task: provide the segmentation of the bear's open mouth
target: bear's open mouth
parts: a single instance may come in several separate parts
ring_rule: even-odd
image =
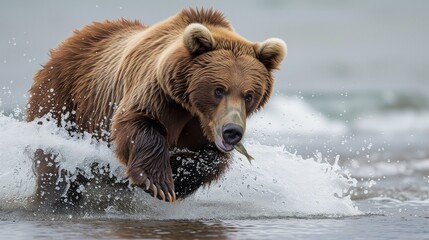
[[[223,138],[218,134],[216,132],[215,141],[216,147],[223,152],[227,153],[228,152],[232,151],[234,149],[233,145],[228,144],[224,142]]]

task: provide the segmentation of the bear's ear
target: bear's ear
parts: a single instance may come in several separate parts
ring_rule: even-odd
[[[286,55],[287,51],[287,47],[286,43],[282,40],[277,38],[270,38],[261,43],[257,43],[255,48],[256,56],[266,67],[269,70],[278,69],[279,65]]]
[[[210,51],[214,48],[215,42],[215,41],[211,33],[204,25],[197,23],[192,23],[185,28],[184,33],[184,43],[189,52],[194,55],[198,55],[205,52]]]

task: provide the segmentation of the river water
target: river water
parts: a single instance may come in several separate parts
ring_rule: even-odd
[[[355,2],[333,1],[273,1],[269,4],[249,0],[245,6],[239,1],[194,3],[190,5],[213,6],[224,11],[239,33],[254,41],[276,36],[288,42],[289,54],[276,76],[275,93],[266,108],[249,120],[244,145],[255,159],[251,166],[241,154],[235,154],[231,168],[220,181],[175,204],[162,203],[138,190],[127,196],[112,196],[109,189],[84,188],[94,202],[104,199],[101,205],[66,214],[41,212],[33,208],[30,199],[36,188],[31,156],[35,149],[42,148],[58,155],[61,168],[72,173],[78,168],[88,172],[92,163],[109,164],[115,176],[121,177],[123,170],[108,147],[87,137],[76,139],[49,123],[41,125],[23,122],[27,90],[31,84],[32,75],[47,58],[47,51],[69,35],[73,29],[93,21],[120,17],[137,18],[149,24],[162,20],[191,3],[176,1],[172,3],[162,1],[142,4],[138,1],[120,2],[115,1],[70,3],[57,1],[31,2],[15,1],[1,4],[0,67],[0,220],[0,236],[6,239],[55,238],[71,239],[116,238],[183,239],[300,239],[429,239],[429,109],[428,32],[427,1],[361,1]],[[130,204],[120,204],[123,199],[131,200]]]
[[[334,115],[335,109],[324,110],[322,115],[318,107],[322,102],[314,96],[274,96],[269,106],[250,120],[245,145],[255,159],[251,165],[241,154],[235,153],[231,168],[221,180],[207,188],[203,188],[191,197],[173,204],[162,203],[139,190],[133,192],[131,204],[125,207],[121,205],[121,196],[115,201],[106,200],[99,208],[84,208],[80,211],[66,214],[39,212],[31,207],[29,200],[35,189],[35,182],[32,166],[31,154],[35,149],[42,148],[59,155],[60,167],[72,173],[78,168],[90,172],[91,163],[110,164],[113,173],[120,177],[123,170],[108,147],[102,143],[94,142],[89,136],[79,139],[71,138],[63,129],[57,129],[53,122],[42,125],[26,123],[19,119],[22,114],[18,109],[0,117],[0,150],[1,154],[0,189],[1,235],[25,239],[31,237],[92,238],[164,238],[277,239],[281,237],[319,238],[342,239],[346,237],[361,238],[417,239],[429,236],[427,226],[429,222],[429,158],[427,134],[429,130],[428,122],[423,120],[428,115],[422,96],[398,94],[398,101],[412,102],[416,97],[421,107],[391,110],[386,104],[401,104],[390,101],[374,108],[374,114],[365,115],[356,110],[361,117],[345,120],[340,117],[334,119],[326,116]],[[347,109],[360,109],[354,105],[356,96],[343,96],[335,94],[336,101],[343,101]],[[409,126],[400,126],[403,120],[391,124],[391,129],[384,124],[401,117],[414,118]],[[99,201],[100,196],[110,196],[110,189],[98,192],[92,201]],[[333,102],[324,95],[324,101]],[[87,188],[89,196],[93,189]]]

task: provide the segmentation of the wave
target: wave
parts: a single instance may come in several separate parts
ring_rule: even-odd
[[[289,153],[280,146],[268,146],[253,142],[244,143],[255,159],[251,166],[243,156],[235,154],[231,168],[221,180],[208,187],[200,189],[191,197],[171,205],[164,203],[153,198],[139,189],[134,191],[133,204],[138,206],[134,217],[142,218],[161,219],[171,218],[178,219],[233,218],[307,216],[313,215],[332,216],[345,216],[361,214],[350,199],[350,190],[356,185],[356,181],[336,164],[331,165],[319,156],[314,158],[304,159],[300,156]],[[58,156],[60,169],[64,169],[72,173],[79,167],[90,174],[92,163],[105,164],[110,166],[111,174],[120,178],[123,173],[123,168],[115,158],[113,153],[106,144],[95,141],[87,134],[80,138],[71,137],[64,129],[58,128],[54,122],[45,122],[41,125],[33,122],[28,123],[0,114],[0,163],[2,167],[0,171],[0,208],[26,207],[27,201],[35,191],[35,179],[32,167],[32,155],[36,149],[43,149]],[[104,209],[105,213],[122,216],[123,212],[118,213],[114,205]],[[107,190],[101,194],[110,194]]]
[[[365,178],[372,178],[399,177],[403,178],[405,176],[409,177],[410,176],[424,178],[429,175],[429,159],[413,159],[406,161],[396,161],[392,162],[388,161],[380,161],[374,162],[370,164],[362,164],[357,168],[353,170],[353,176]]]
[[[278,95],[273,97],[264,110],[251,117],[248,122],[248,131],[252,137],[282,137],[287,136],[292,138],[309,137],[335,137],[351,135],[366,135],[383,134],[389,136],[394,136],[406,134],[420,136],[429,132],[429,100],[419,94],[415,97],[403,94],[368,95],[362,95],[340,96],[327,94],[319,97],[303,97]]]
[[[353,124],[356,129],[361,132],[374,132],[383,133],[388,135],[411,134],[424,134],[426,135],[429,131],[429,112],[420,112],[410,111],[394,111],[386,113],[369,115],[363,118],[356,120]]]
[[[311,107],[308,103],[301,99],[278,95],[273,97],[264,109],[264,110],[256,114],[248,120],[249,130],[251,134],[256,135],[264,133],[265,134],[270,134],[274,136],[278,135],[293,135],[297,136],[316,135],[340,135],[347,132],[347,126],[342,122],[329,119],[320,112],[318,112]]]

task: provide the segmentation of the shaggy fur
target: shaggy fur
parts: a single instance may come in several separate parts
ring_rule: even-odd
[[[245,118],[264,106],[271,94],[273,83],[272,71],[277,69],[286,53],[286,45],[280,39],[269,39],[260,43],[253,43],[236,34],[230,24],[219,11],[186,9],[166,20],[150,27],[136,21],[120,20],[91,24],[77,31],[50,53],[50,61],[35,75],[27,111],[27,122],[48,114],[60,124],[67,122],[75,124],[68,129],[72,132],[89,132],[99,139],[112,142],[118,159],[126,166],[126,173],[132,183],[150,190],[157,197],[172,201],[177,197],[185,197],[201,186],[219,178],[228,166],[229,155],[214,146],[217,129],[229,119],[230,112],[236,112],[236,118],[245,130]],[[190,151],[171,153],[174,148],[185,148]],[[194,159],[193,164],[183,162],[184,157]],[[190,172],[192,176],[185,176],[180,168]],[[215,95],[220,88],[225,95]]]

